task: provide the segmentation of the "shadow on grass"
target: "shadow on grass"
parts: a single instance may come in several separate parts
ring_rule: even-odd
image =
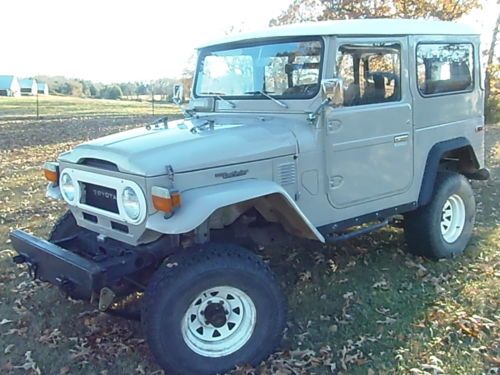
[[[490,253],[492,244],[490,234],[499,228],[486,227],[476,234],[464,257],[436,262],[406,254],[401,230],[390,228],[367,237],[337,246],[326,246],[310,243],[295,247],[275,249],[270,253],[271,262],[287,292],[290,306],[289,326],[285,348],[289,350],[311,349],[320,357],[325,356],[325,347],[337,369],[345,365],[349,374],[366,374],[369,369],[397,374],[406,374],[411,369],[429,363],[431,355],[440,356],[450,371],[459,367],[466,373],[475,373],[484,367],[484,359],[479,355],[474,358],[463,356],[478,339],[456,331],[450,322],[438,327],[428,318],[436,310],[451,306],[493,318],[496,304],[477,306],[471,301],[461,295],[463,287],[471,282],[470,270],[483,265],[484,252]],[[327,374],[331,370],[322,358],[320,368],[314,368],[314,373]],[[458,358],[447,358],[443,351],[456,352]],[[489,286],[491,295],[496,288],[493,282]],[[431,345],[437,339],[443,339],[438,345]]]

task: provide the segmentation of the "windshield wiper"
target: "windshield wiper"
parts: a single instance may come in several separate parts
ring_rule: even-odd
[[[280,106],[284,108],[288,109],[288,105],[285,103],[273,97],[266,92],[262,90],[257,90],[259,91],[250,91],[243,93],[246,94],[255,95],[259,94],[271,100]]]
[[[221,96],[225,94],[224,93],[212,92],[202,92],[201,95],[209,95],[213,96],[222,101],[230,105],[233,110],[236,106],[235,103],[224,98]]]

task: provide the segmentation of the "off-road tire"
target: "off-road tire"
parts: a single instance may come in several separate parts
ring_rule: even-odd
[[[435,259],[452,258],[463,253],[470,239],[474,225],[476,209],[475,201],[473,191],[469,182],[463,175],[452,172],[440,172],[437,177],[432,199],[430,203],[412,212],[405,214],[404,221],[404,229],[406,241],[410,252],[417,255]],[[444,214],[443,210],[446,203],[454,197],[463,203],[465,219],[461,232],[457,233],[458,237],[451,242],[445,240],[445,236],[441,229],[441,224]]]
[[[51,232],[49,233],[48,240],[50,242],[56,242],[62,239],[70,237],[77,234],[79,232],[83,229],[77,225],[76,220],[70,210],[68,210],[60,217],[58,219],[52,228]]]
[[[158,363],[169,374],[213,374],[226,372],[238,365],[246,364],[257,365],[277,348],[280,342],[286,323],[286,300],[275,278],[268,266],[254,253],[235,245],[211,244],[198,248],[184,250],[170,257],[153,275],[145,292],[141,317],[145,338]],[[227,355],[216,357],[200,355],[189,347],[183,333],[182,325],[189,309],[200,293],[221,286],[227,286],[241,290],[251,299],[255,307],[255,324],[251,335],[241,348]]]

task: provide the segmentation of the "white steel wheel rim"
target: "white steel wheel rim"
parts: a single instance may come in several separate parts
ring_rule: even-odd
[[[442,236],[447,243],[452,243],[457,240],[463,231],[465,223],[465,205],[463,200],[458,194],[453,194],[448,198],[443,206],[442,210],[440,226]]]
[[[197,354],[207,357],[215,358],[229,355],[237,351],[247,343],[252,335],[256,324],[256,308],[251,298],[244,292],[237,288],[226,286],[218,286],[204,291],[195,298],[189,306],[182,320],[181,327],[183,338],[186,345]]]

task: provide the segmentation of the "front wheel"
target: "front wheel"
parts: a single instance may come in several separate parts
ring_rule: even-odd
[[[268,267],[258,256],[242,248],[232,245],[210,245],[202,248],[183,251],[169,258],[166,264],[157,270],[150,281],[144,296],[142,322],[147,342],[160,366],[170,374],[214,374],[224,372],[238,365],[245,364],[256,365],[273,351],[279,343],[286,321],[286,303],[282,291]]]
[[[432,200],[429,204],[405,215],[404,226],[406,240],[410,251],[416,254],[436,259],[453,257],[463,253],[470,239],[474,225],[476,208],[473,191],[467,179],[458,173],[442,172],[438,175]]]
[[[79,227],[78,226],[72,212],[68,210],[56,221],[48,237],[49,242],[55,243],[64,239],[72,237],[83,231],[83,228]]]

